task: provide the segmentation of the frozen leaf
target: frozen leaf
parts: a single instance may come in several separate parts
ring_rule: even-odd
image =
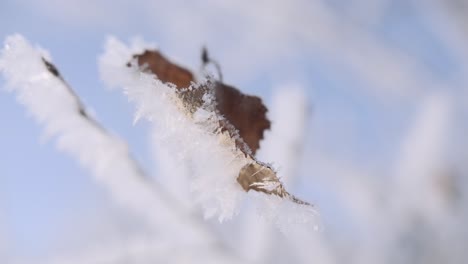
[[[188,167],[191,179],[190,188],[193,195],[193,202],[199,205],[203,208],[206,217],[217,216],[219,220],[230,219],[239,211],[242,200],[246,197],[245,192],[250,190],[267,195],[261,195],[266,199],[277,199],[299,205],[306,210],[312,210],[311,206],[286,192],[284,187],[279,178],[273,170],[256,159],[240,133],[235,123],[228,119],[227,115],[220,111],[219,89],[227,90],[223,104],[230,105],[233,96],[239,96],[238,103],[243,103],[242,94],[228,87],[209,77],[202,81],[194,82],[188,87],[179,87],[170,82],[164,82],[154,73],[148,70],[148,64],[139,62],[139,54],[144,54],[146,49],[135,52],[133,46],[128,46],[112,38],[107,42],[105,51],[99,60],[101,75],[104,81],[110,85],[122,87],[124,93],[130,101],[134,102],[140,116],[152,123],[154,128],[153,132],[162,148],[166,148],[170,154],[181,164]],[[253,180],[249,178],[255,173],[257,168],[269,169],[271,173],[266,175],[260,174]],[[245,186],[238,183],[238,178]],[[232,103],[232,109],[237,107]]]
[[[266,116],[267,109],[260,98],[255,96],[245,95],[235,88],[219,81],[215,81],[214,88],[214,94],[216,102],[216,107],[220,114],[224,116],[229,122],[233,126],[238,130],[239,135],[246,144],[254,155],[259,147],[259,143],[263,138],[265,130],[270,128],[270,122]],[[133,57],[137,59],[138,65],[144,70],[148,70],[157,76],[164,83],[168,82],[174,84],[178,90],[181,90],[180,94],[184,100],[192,100],[191,107],[197,104],[193,98],[201,99],[201,90],[191,89],[187,89],[194,80],[193,75],[187,70],[171,62],[163,56],[160,52],[152,50],[147,50],[142,53]],[[208,61],[205,49],[203,58]]]
[[[184,88],[189,87],[191,83],[194,79],[193,74],[189,71],[171,62],[166,58],[159,52],[155,50],[146,50],[141,54],[133,56],[137,59],[139,65],[155,74],[163,83],[169,82],[174,84],[180,88]]]
[[[255,160],[254,155],[259,146],[259,142],[263,137],[264,130],[270,128],[270,122],[266,117],[267,108],[263,104],[259,97],[246,95],[235,88],[209,78],[206,82],[198,85],[185,86],[193,81],[193,76],[186,70],[168,61],[160,52],[147,50],[139,55],[134,55],[141,70],[145,71],[149,70],[159,78],[162,82],[175,84],[174,88],[185,112],[192,116],[201,109],[205,112],[211,112],[217,117],[213,117],[216,125],[209,131],[221,136],[228,135],[233,143],[231,147],[240,151],[246,163],[239,171],[237,181],[247,193],[251,190],[288,199],[298,204],[311,205],[306,202],[300,200],[288,193],[274,171],[270,167]],[[202,55],[203,64],[210,60],[205,49]]]
[[[275,195],[283,198],[287,198],[294,202],[299,204],[310,205],[310,204],[299,199],[288,193],[274,171],[268,165],[262,164],[258,162],[254,162],[243,167],[241,170],[237,179],[238,182],[242,187],[245,191],[254,190],[258,192]]]
[[[255,96],[245,95],[235,88],[222,83],[217,82],[215,91],[217,102],[217,107],[221,114],[238,130],[241,137],[249,147],[254,155],[259,148],[259,142],[263,139],[265,130],[270,128],[270,122],[266,116],[267,109],[260,98]]]

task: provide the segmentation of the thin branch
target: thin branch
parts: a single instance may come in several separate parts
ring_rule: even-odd
[[[202,54],[201,56],[204,69],[209,63],[213,64],[217,71],[218,75],[218,81],[221,83],[223,83],[223,77],[221,67],[219,63],[215,60],[210,57],[209,57],[207,48],[203,46],[202,50]]]

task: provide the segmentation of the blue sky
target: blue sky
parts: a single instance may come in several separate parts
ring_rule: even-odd
[[[127,141],[134,155],[148,171],[155,171],[148,145],[147,125],[143,122],[133,125],[133,106],[118,92],[106,90],[99,77],[96,60],[101,53],[106,36],[113,35],[126,41],[134,36],[140,36],[149,41],[158,43],[162,51],[177,62],[194,70],[198,70],[200,48],[206,44],[212,55],[220,61],[226,81],[249,93],[259,95],[268,103],[275,88],[292,83],[303,87],[313,107],[305,150],[304,163],[313,163],[318,155],[372,171],[384,172],[392,169],[397,153],[422,99],[433,92],[440,91],[454,97],[457,105],[466,100],[463,57],[431,26],[436,22],[416,8],[417,2],[395,1],[376,1],[382,5],[366,15],[366,7],[355,4],[356,10],[340,1],[259,1],[248,5],[235,1],[222,3],[215,1],[172,2],[144,1],[127,2],[123,1],[6,1],[0,2],[0,36],[2,40],[9,34],[19,33],[49,51],[62,74],[103,125]],[[76,162],[56,150],[51,141],[41,142],[41,129],[16,102],[13,95],[3,92],[0,96],[0,231],[6,230],[7,250],[13,256],[26,258],[50,254],[79,215],[83,222],[104,221],[119,213],[98,213],[101,208],[112,208],[106,194]],[[325,191],[312,187],[301,191],[322,206],[325,213],[335,211]],[[301,171],[303,182],[313,185],[315,177]]]

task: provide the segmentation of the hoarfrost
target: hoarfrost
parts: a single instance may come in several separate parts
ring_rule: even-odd
[[[193,179],[190,187],[195,195],[194,201],[203,207],[205,217],[217,216],[219,221],[232,218],[238,212],[240,203],[245,195],[244,191],[254,190],[277,196],[305,206],[311,206],[286,192],[273,170],[266,165],[255,160],[250,152],[239,146],[239,142],[245,145],[235,129],[229,129],[230,123],[216,111],[213,92],[216,84],[209,78],[198,83],[193,83],[187,88],[178,89],[170,83],[164,83],[154,75],[137,66],[132,46],[128,47],[114,38],[109,38],[105,46],[105,52],[99,59],[101,75],[104,81],[109,85],[121,86],[130,100],[136,104],[137,119],[143,117],[154,124],[154,138],[159,138],[161,146],[177,158],[179,163],[188,166]]]
[[[137,105],[137,118],[143,117],[154,124],[156,128],[154,132],[162,145],[183,164],[189,164],[194,179],[191,185],[191,189],[196,195],[196,200],[204,209],[206,218],[216,215],[220,221],[231,218],[237,211],[242,197],[243,191],[237,183],[236,178],[239,171],[246,163],[245,159],[236,158],[228,146],[232,145],[232,139],[226,135],[220,138],[212,131],[206,130],[217,126],[217,119],[213,118],[213,114],[207,110],[199,109],[193,115],[193,120],[187,113],[172,87],[163,83],[150,74],[140,71],[133,62],[127,67],[127,60],[133,56],[133,50],[115,39],[111,38],[106,42],[106,51],[99,61],[102,79],[110,85],[118,85],[124,87],[124,92],[130,100]],[[201,89],[195,85],[188,89]],[[210,97],[203,97],[208,101]]]

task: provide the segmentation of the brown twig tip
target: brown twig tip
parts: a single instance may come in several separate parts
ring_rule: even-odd
[[[223,80],[223,77],[220,64],[215,60],[214,60],[208,55],[208,51],[206,47],[204,46],[203,46],[201,56],[203,69],[204,68],[209,64],[213,64],[216,69],[218,75],[218,79],[222,84]]]
[[[66,89],[75,100],[77,106],[77,110],[78,114],[86,119],[91,123],[92,123],[99,129],[103,131],[104,131],[103,127],[90,117],[86,111],[84,106],[79,97],[75,92],[66,82],[55,65],[45,59],[45,58],[41,57],[42,61],[47,69],[49,73],[50,73],[61,81]]]
[[[45,59],[43,57],[41,58],[48,71],[54,75],[55,76],[61,78],[61,76],[58,70],[53,64],[49,62]]]
[[[208,64],[209,62],[209,58],[207,49],[204,45],[202,48],[202,55],[201,57],[203,65]]]

